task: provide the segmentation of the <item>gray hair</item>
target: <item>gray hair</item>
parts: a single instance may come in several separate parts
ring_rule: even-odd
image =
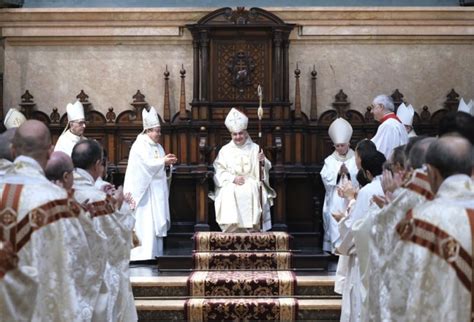
[[[395,108],[394,105],[393,100],[390,96],[384,95],[378,95],[378,96],[374,98],[373,103],[374,105],[378,105],[379,104],[383,105],[384,109],[390,111],[390,112],[394,112]]]

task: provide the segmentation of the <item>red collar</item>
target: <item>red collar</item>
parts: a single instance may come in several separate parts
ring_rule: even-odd
[[[384,115],[380,122],[381,123],[382,123],[387,120],[390,119],[394,119],[401,123],[400,119],[398,118],[396,114],[392,112],[393,113],[389,113],[385,115]]]

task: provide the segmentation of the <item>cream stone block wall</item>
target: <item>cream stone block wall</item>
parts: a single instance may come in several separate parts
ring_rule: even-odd
[[[38,108],[43,111],[50,113],[55,106],[61,114],[65,113],[65,108],[68,102],[73,102],[82,88],[89,96],[89,100],[95,109],[105,114],[109,107],[113,107],[116,114],[127,109],[131,109],[132,96],[139,90],[146,96],[146,101],[157,108],[159,113],[163,114],[164,90],[164,74],[166,64],[171,75],[169,80],[172,115],[179,110],[180,78],[181,63],[187,72],[186,85],[188,101],[192,99],[192,49],[191,44],[176,45],[170,44],[161,45],[119,46],[102,45],[80,46],[7,46],[5,58],[5,95],[4,104],[5,108],[18,106],[22,94],[28,89],[33,96]]]
[[[342,89],[348,96],[352,109],[365,112],[375,96],[382,93],[390,95],[397,87],[406,101],[413,105],[416,111],[420,113],[425,105],[429,107],[431,112],[442,108],[447,95],[453,87],[458,94],[466,98],[474,98],[474,49],[474,44],[384,44],[365,44],[351,43],[333,44],[303,43],[293,42],[290,47],[290,73],[293,74],[297,61],[301,72],[300,80],[301,94],[301,102],[305,112],[309,113],[311,93],[311,72],[314,64],[317,72],[317,83],[318,114],[332,107],[335,95]],[[290,92],[294,102],[294,77],[290,83]]]
[[[201,17],[217,8],[79,9],[0,9],[0,27],[4,42],[4,57],[0,66],[4,65],[4,110],[18,106],[25,89],[32,93],[39,109],[49,114],[54,106],[64,113],[67,102],[72,102],[82,88],[87,94],[95,109],[105,114],[110,106],[118,113],[131,108],[132,97],[139,88],[148,102],[163,113],[164,69],[167,64],[170,72],[170,97],[172,114],[176,113],[179,106],[180,77],[179,70],[183,63],[186,70],[186,92],[187,104],[192,100],[193,59],[192,38],[184,25],[197,22]],[[462,96],[469,99],[474,97],[474,8],[446,7],[407,7],[334,8],[314,7],[294,8],[263,8],[296,25],[290,36],[290,98],[294,102],[294,70],[299,63],[302,109],[309,116],[310,102],[311,71],[314,64],[317,72],[318,115],[330,108],[336,94],[341,88],[348,95],[352,108],[364,113],[373,97],[381,93],[391,94],[397,87],[419,113],[425,104],[433,111],[441,108],[448,92],[453,88]]]

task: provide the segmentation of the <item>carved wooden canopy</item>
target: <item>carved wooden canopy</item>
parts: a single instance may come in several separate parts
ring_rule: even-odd
[[[264,104],[269,109],[274,106],[278,109],[289,108],[289,77],[288,58],[289,34],[295,25],[286,23],[270,12],[257,8],[246,9],[240,6],[235,10],[228,8],[222,8],[210,13],[194,24],[190,24],[186,26],[191,32],[193,37],[194,59],[193,101],[191,105],[199,110],[192,114],[194,119],[220,119],[232,105],[242,108],[251,107],[256,107],[258,101],[257,90],[258,84],[262,85],[264,93]]]

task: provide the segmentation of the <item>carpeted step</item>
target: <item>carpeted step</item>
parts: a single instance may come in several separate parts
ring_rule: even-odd
[[[239,233],[206,232],[197,232],[193,238],[196,251],[202,251],[206,252],[215,251],[284,251],[290,251],[290,246],[291,236],[284,232]]]
[[[137,299],[135,302],[138,314],[139,321],[144,322],[180,321],[186,321],[185,305],[186,301],[185,299],[174,300],[152,299]],[[298,302],[297,316],[296,321],[339,321],[340,317],[341,303],[341,299],[300,299]]]
[[[285,251],[279,252],[196,252],[193,254],[194,268],[196,270],[287,270],[291,268],[292,258],[291,252]]]
[[[234,270],[232,271],[196,271],[190,274],[188,281],[189,296],[226,296],[230,297],[235,296],[291,296],[295,294],[296,278],[294,271],[240,271]]]
[[[134,295],[136,297],[151,297],[174,298],[179,297],[183,298],[188,297],[188,284],[187,286],[188,276],[133,276],[130,278]],[[334,293],[334,276],[302,275],[296,275],[296,284],[295,297],[302,298],[340,298],[339,294]]]
[[[258,320],[287,321],[295,321],[297,317],[298,300],[291,298],[261,298],[253,299],[243,298],[221,299],[212,299],[194,298],[185,302],[186,321],[253,321]]]

